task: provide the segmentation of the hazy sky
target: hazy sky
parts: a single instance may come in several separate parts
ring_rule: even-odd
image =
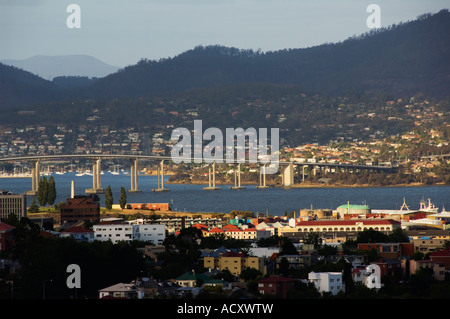
[[[340,42],[351,36],[369,31],[366,21],[371,14],[365,11],[369,4],[378,4],[381,10],[381,26],[385,27],[397,23],[416,19],[418,15],[437,12],[450,7],[450,0],[259,0],[0,0],[0,59],[22,59],[37,55],[59,55],[84,54],[96,57],[107,63],[121,67],[135,63],[142,58],[155,59],[172,57],[199,45],[221,45],[253,50],[271,51],[288,48],[304,48],[329,42]],[[71,14],[65,11],[70,4],[77,4],[80,8],[80,28],[68,28],[66,21]]]

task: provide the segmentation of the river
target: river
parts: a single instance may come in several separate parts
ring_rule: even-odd
[[[400,209],[404,198],[410,209],[419,209],[419,201],[428,199],[440,209],[450,210],[450,186],[406,187],[372,187],[350,188],[293,188],[287,189],[277,188],[257,189],[255,185],[246,186],[246,189],[234,190],[228,188],[232,185],[216,185],[222,188],[216,191],[204,190],[205,185],[167,184],[168,175],[165,179],[165,186],[171,191],[165,192],[155,192],[151,190],[157,187],[157,176],[139,175],[139,185],[140,193],[127,193],[127,203],[171,203],[174,211],[228,213],[233,210],[251,211],[255,213],[265,213],[277,216],[290,212],[312,207],[316,209],[334,209],[343,204],[365,204],[374,209]],[[62,175],[53,174],[57,189],[57,196],[56,203],[65,202],[71,193],[71,182],[74,181],[76,195],[85,195],[85,189],[92,188],[92,175],[78,176],[73,173],[66,173]],[[125,174],[115,175],[105,172],[101,177],[101,182],[103,189],[110,185],[113,191],[114,203],[118,203],[120,196],[120,188],[130,189],[130,176]],[[31,178],[0,178],[0,189],[10,191],[14,193],[23,193],[31,189]],[[101,204],[104,205],[104,195],[100,195]],[[28,196],[27,201],[28,206],[32,201],[32,197]]]

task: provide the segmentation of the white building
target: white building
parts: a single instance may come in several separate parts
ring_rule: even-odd
[[[335,295],[340,291],[345,292],[345,285],[342,280],[342,272],[319,272],[321,273],[310,272],[308,275],[308,280],[315,285],[316,289],[321,293],[325,292],[329,292]]]
[[[141,224],[139,225],[133,225],[133,240],[137,240],[141,241],[150,242],[156,245],[162,245],[165,238],[166,231],[164,225],[154,224]]]
[[[381,271],[379,266],[375,264],[369,264],[371,265],[354,267],[353,270],[353,280],[356,284],[360,284],[364,285],[370,289],[375,289],[377,290],[383,287],[383,285],[381,282]]]
[[[136,240],[153,243],[154,245],[162,244],[165,238],[165,225],[149,224],[140,224],[136,225],[124,224],[99,224],[93,226],[94,234],[94,240],[105,241],[111,240],[114,244],[120,241],[129,241]]]

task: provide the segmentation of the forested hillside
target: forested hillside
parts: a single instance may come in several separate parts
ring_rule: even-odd
[[[446,96],[450,91],[450,13],[444,10],[434,15],[423,15],[414,21],[403,23],[348,39],[340,43],[328,44],[305,49],[288,49],[265,53],[220,46],[200,46],[174,57],[157,61],[143,59],[138,63],[97,81],[80,93],[87,97],[126,97],[147,96],[155,93],[179,91],[192,88],[213,87],[232,84],[257,83],[294,84],[311,93],[326,94],[342,94],[348,91],[371,93],[386,93],[398,95],[406,95],[422,94],[438,97]]]

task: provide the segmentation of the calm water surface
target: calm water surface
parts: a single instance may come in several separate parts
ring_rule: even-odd
[[[127,203],[171,202],[175,211],[203,212],[220,212],[227,213],[233,210],[248,210],[256,213],[260,212],[267,213],[277,216],[282,215],[286,212],[297,211],[308,207],[334,209],[343,204],[366,204],[373,209],[400,209],[404,197],[410,209],[418,209],[420,200],[430,200],[440,209],[450,210],[450,186],[412,187],[384,187],[362,188],[301,188],[283,189],[279,188],[257,189],[255,185],[246,186],[246,189],[236,190],[229,189],[229,185],[219,185],[222,190],[214,191],[202,190],[206,185],[180,185],[167,183],[168,175],[164,186],[171,190],[167,192],[151,192],[157,185],[157,176],[139,176],[139,183],[140,193],[127,193]],[[74,181],[76,195],[85,194],[85,189],[92,188],[92,175],[78,176],[73,173],[66,173],[62,175],[53,174],[57,188],[57,203],[64,202],[71,195],[71,182]],[[101,183],[103,188],[111,186],[114,198],[114,203],[118,203],[120,196],[120,188],[130,189],[130,176],[125,174],[115,175],[106,172],[101,177]],[[17,193],[23,193],[31,189],[31,178],[0,178],[0,189],[7,190]],[[104,195],[100,195],[101,204],[104,205]],[[27,197],[28,205],[31,205],[32,197]]]

